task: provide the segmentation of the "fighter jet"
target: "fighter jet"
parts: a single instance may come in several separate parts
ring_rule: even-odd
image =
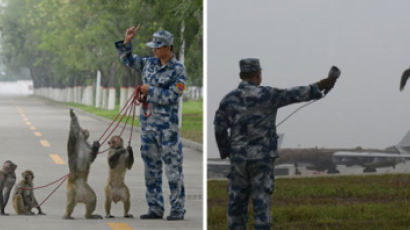
[[[408,79],[410,76],[410,67],[404,71],[401,77],[400,86],[400,90],[401,92],[404,88]]]
[[[351,166],[356,165],[364,167],[364,172],[375,172],[376,168],[383,167],[395,167],[399,163],[406,162],[404,161],[410,160],[410,130],[404,137],[403,137],[401,141],[390,149],[392,151],[383,151],[385,152],[377,151],[363,151],[359,152],[355,151],[338,151],[333,154],[333,162],[337,165],[342,165]]]
[[[398,164],[410,160],[410,130],[402,139],[399,143],[385,150],[369,149],[363,149],[359,147],[354,149],[327,149],[323,148],[295,149],[279,149],[279,157],[276,162],[278,164],[295,164],[299,166],[305,166],[307,169],[319,172],[325,172],[331,174],[340,172],[337,168],[338,165],[353,166],[359,166],[363,167],[363,172],[376,172],[376,168],[390,167],[394,167]]]

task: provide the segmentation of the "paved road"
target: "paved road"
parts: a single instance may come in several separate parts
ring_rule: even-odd
[[[43,211],[48,215],[44,216],[16,216],[10,201],[5,211],[11,216],[0,216],[0,230],[7,229],[48,229],[71,230],[76,229],[99,230],[166,229],[202,229],[203,204],[202,199],[202,152],[184,146],[184,170],[186,191],[187,195],[186,208],[187,212],[184,221],[169,222],[165,220],[140,220],[139,215],[147,212],[147,205],[145,201],[145,190],[143,172],[143,165],[138,151],[140,146],[139,133],[134,133],[132,145],[136,156],[136,161],[131,171],[127,172],[126,183],[130,188],[132,199],[130,212],[137,218],[131,219],[122,218],[122,203],[112,206],[112,214],[119,217],[114,219],[92,220],[84,220],[85,206],[81,204],[77,205],[73,214],[74,220],[63,220],[62,217],[65,211],[66,195],[65,183],[43,206]],[[0,137],[2,145],[0,161],[11,160],[18,165],[17,172],[18,182],[21,178],[21,173],[27,169],[33,170],[35,177],[34,182],[35,186],[43,185],[55,180],[68,173],[66,146],[68,137],[69,125],[69,108],[34,97],[2,97],[0,99]],[[108,167],[105,154],[101,154],[92,165],[89,177],[89,183],[97,195],[97,205],[96,214],[104,215],[104,188],[106,184],[108,173]],[[90,141],[98,139],[108,125],[107,121],[75,109],[81,126],[90,130]],[[163,181],[166,215],[169,213],[169,191],[166,178],[164,176]],[[52,190],[55,186],[35,191],[36,198],[40,203]],[[130,132],[126,131],[123,136],[127,138]],[[106,144],[101,149],[107,148]]]

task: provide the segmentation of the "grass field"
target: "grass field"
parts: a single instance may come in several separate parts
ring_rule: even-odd
[[[389,175],[347,176],[304,178],[287,179],[281,178],[275,180],[275,191],[273,197],[272,213],[273,229],[288,230],[298,229],[311,230],[324,229],[328,230],[339,229],[365,230],[386,229],[410,229],[410,175],[401,174],[399,175]],[[227,202],[226,181],[210,181],[208,183],[208,228],[213,230],[226,229],[226,208]],[[252,224],[253,220],[250,216],[249,223],[249,229],[253,229]],[[251,207],[248,212],[252,215]]]
[[[182,137],[186,138],[199,143],[202,143],[203,132],[202,131],[203,126],[202,125],[203,119],[202,114],[202,101],[189,101],[183,103],[183,109],[182,127],[180,131]],[[71,103],[64,103],[69,106],[80,109],[90,113],[110,119],[114,119],[120,109],[118,105],[117,105],[115,110],[105,110],[91,106],[84,105]],[[136,125],[139,125],[139,113],[136,116]],[[129,119],[130,124],[132,119]],[[125,121],[126,117],[122,120]]]

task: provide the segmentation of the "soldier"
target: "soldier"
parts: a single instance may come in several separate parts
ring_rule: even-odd
[[[183,162],[182,145],[180,141],[178,125],[179,121],[178,117],[179,99],[182,95],[185,87],[186,76],[184,66],[175,57],[172,51],[173,36],[170,32],[163,30],[157,32],[153,34],[153,40],[145,45],[153,49],[155,57],[141,57],[131,53],[132,50],[131,41],[135,36],[140,26],[139,24],[136,28],[130,27],[126,32],[124,41],[115,42],[115,45],[124,64],[142,73],[144,83],[141,87],[141,92],[146,98],[152,109],[152,116],[145,117],[142,108],[140,117],[141,129],[141,153],[145,166],[146,199],[149,207],[148,212],[140,216],[141,219],[162,219],[164,211],[164,205],[162,191],[162,163],[165,163],[165,171],[168,181],[171,194],[170,196],[171,210],[167,220],[183,220],[185,212],[184,206],[185,198],[185,193],[183,179],[183,170],[182,166]]]
[[[228,176],[228,187],[229,199],[227,215],[229,230],[242,230],[247,229],[248,209],[248,200],[252,198],[254,214],[254,230],[265,229],[270,229],[271,221],[271,197],[274,187],[274,160],[278,157],[277,152],[276,115],[279,108],[293,103],[315,99],[320,99],[322,95],[321,90],[329,91],[334,85],[337,78],[326,78],[315,84],[287,89],[279,89],[266,86],[259,86],[262,80],[260,63],[258,59],[251,58],[240,60],[240,76],[242,80],[237,88],[224,97],[215,115],[214,124],[216,140],[222,158],[230,157],[230,172]]]

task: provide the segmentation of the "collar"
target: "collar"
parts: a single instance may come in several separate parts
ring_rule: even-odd
[[[256,86],[258,85],[254,83],[249,81],[241,81],[239,84],[239,88],[243,88],[249,86]]]
[[[173,67],[177,61],[177,60],[174,54],[173,54],[171,58],[167,63],[167,64],[161,66],[161,63],[159,58],[157,58],[157,62],[159,66],[160,64],[160,69],[163,69],[168,67],[169,68],[173,68]]]

